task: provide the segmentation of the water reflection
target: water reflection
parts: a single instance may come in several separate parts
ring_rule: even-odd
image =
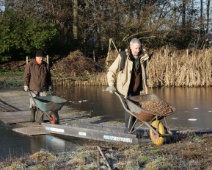
[[[29,150],[29,144],[28,146],[29,140],[29,139],[24,140],[20,140],[22,137],[23,136],[19,134],[14,132],[7,126],[1,123],[0,124],[0,132],[1,130],[0,136],[1,142],[0,153],[1,157],[0,158],[5,156],[6,154],[9,157],[19,154],[24,154],[23,148],[19,146],[25,146],[27,150],[28,148]]]
[[[65,139],[60,137],[47,135],[43,135],[30,137],[25,135],[20,134],[16,132],[12,131],[12,128],[2,123],[0,123],[0,132],[1,130],[0,137],[0,146],[1,144],[0,151],[0,163],[2,159],[3,160],[9,159],[15,157],[19,157],[23,156],[27,154],[32,154],[43,149],[45,149],[51,152],[56,152],[71,151],[75,150],[78,146],[82,145],[85,141],[86,140],[80,140],[76,138],[71,138]]]

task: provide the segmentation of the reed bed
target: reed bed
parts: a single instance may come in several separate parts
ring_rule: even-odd
[[[153,57],[148,61],[147,66],[147,78],[148,76],[147,85],[149,88],[166,86],[169,87],[205,87],[212,86],[212,81],[211,77],[212,73],[212,49],[204,50],[192,50],[194,51],[184,50],[172,51],[168,49],[163,50],[159,50],[155,51]],[[106,71],[99,73],[89,73],[85,76],[80,78],[81,77],[67,78],[69,77],[63,78],[53,78],[53,83],[59,85],[69,85],[67,86],[76,85],[107,85]]]
[[[171,86],[190,87],[204,87],[211,86],[212,84],[211,73],[212,75],[212,50],[205,50],[187,51],[187,50],[178,52],[180,51],[171,52],[166,50],[166,52],[159,49],[154,55],[148,63],[147,66],[148,81],[147,82],[149,87]]]

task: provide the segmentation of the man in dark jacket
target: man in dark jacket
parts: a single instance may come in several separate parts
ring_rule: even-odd
[[[49,69],[49,65],[44,61],[43,60],[43,53],[41,50],[37,50],[36,53],[35,59],[34,59],[27,64],[25,68],[24,77],[24,90],[27,91],[29,90],[33,92],[34,93],[30,93],[34,96],[32,97],[39,96],[46,96],[48,90],[51,90],[52,83],[51,82],[51,75]],[[33,122],[35,121],[35,115],[36,109],[35,104],[32,98],[30,98],[30,108],[31,112],[30,121]],[[39,120],[37,120],[40,124],[43,120],[43,112],[40,116],[39,114]]]

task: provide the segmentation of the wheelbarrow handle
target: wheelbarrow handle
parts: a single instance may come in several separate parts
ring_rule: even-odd
[[[30,96],[31,97],[33,98],[32,92],[34,95],[35,93],[29,89],[27,91]]]
[[[32,94],[32,93],[36,95],[34,92],[29,89],[27,91],[29,95],[32,99],[34,101],[36,108],[37,106],[37,105]]]
[[[125,111],[132,115],[134,115],[127,107],[127,105],[123,98],[121,96],[116,90],[114,93],[117,97],[118,95],[118,97],[120,100],[123,107]]]

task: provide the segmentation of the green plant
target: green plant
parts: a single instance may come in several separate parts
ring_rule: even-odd
[[[20,14],[16,11],[12,9],[7,9],[4,11],[4,15],[0,15],[0,37],[2,37],[0,40],[0,61],[6,61],[10,59],[16,60],[22,58],[28,54],[32,54],[36,49],[45,49],[45,50],[49,48],[58,34],[56,33],[58,32],[55,25],[51,23],[45,22],[39,22],[39,18],[38,17],[30,18],[25,18]]]
[[[16,72],[10,71],[2,71],[1,73],[0,71],[0,75],[3,76],[9,76],[7,77],[16,76],[23,76],[24,73],[21,71],[14,71]]]

